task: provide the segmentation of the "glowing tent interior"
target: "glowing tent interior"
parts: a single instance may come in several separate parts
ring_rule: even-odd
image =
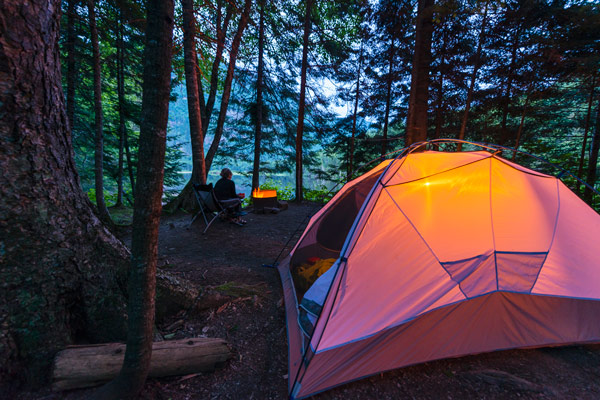
[[[344,186],[329,203],[314,216],[293,250],[278,266],[284,287],[289,343],[289,389],[291,398],[303,398],[344,383],[387,370],[432,360],[504,349],[600,341],[600,255],[597,241],[600,236],[600,215],[581,200],[557,178],[528,169],[486,151],[454,152],[424,151],[386,161]]]

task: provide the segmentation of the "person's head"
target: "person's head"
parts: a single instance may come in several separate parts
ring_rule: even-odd
[[[223,178],[227,179],[231,179],[232,175],[232,174],[231,170],[227,168],[223,168],[221,171],[220,176]]]

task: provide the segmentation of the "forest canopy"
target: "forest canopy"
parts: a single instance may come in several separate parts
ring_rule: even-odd
[[[273,180],[280,186],[293,185],[300,153],[307,189],[328,187],[351,176],[356,168],[377,157],[412,143],[410,122],[420,118],[421,139],[457,138],[512,147],[549,159],[593,185],[597,184],[597,158],[600,100],[597,95],[600,40],[600,11],[597,3],[587,1],[390,1],[386,0],[310,1],[264,0],[253,2],[214,0],[193,3],[194,28],[193,39],[202,124],[201,132],[209,181],[215,180],[221,167],[228,166],[241,175],[245,190]],[[145,8],[142,2],[102,0],[96,2],[103,111],[104,152],[103,169],[106,202],[119,205],[133,200],[132,184],[136,173],[141,97],[141,70]],[[94,145],[93,56],[88,8],[82,1],[63,1],[61,48],[63,80],[78,170],[84,190],[95,200],[94,171]],[[193,141],[190,137],[184,53],[184,9],[176,3],[172,82],[165,184],[167,199],[177,194],[193,170]],[[299,103],[303,81],[306,88],[305,101]],[[418,92],[412,97],[420,102],[411,102],[411,88]],[[426,34],[417,38],[420,26]]]

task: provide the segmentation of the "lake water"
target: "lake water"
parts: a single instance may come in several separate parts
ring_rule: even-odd
[[[295,175],[289,174],[279,174],[260,177],[260,183],[272,182],[278,187],[289,187],[293,189],[295,186]],[[236,185],[236,193],[244,193],[246,197],[250,196],[252,188],[251,183],[252,177],[239,174],[232,170],[233,174],[232,178]],[[336,183],[315,178],[305,174],[304,179],[305,185],[303,186],[313,189],[320,188],[324,186],[330,189],[336,185]],[[217,168],[209,172],[207,182],[215,184],[220,179],[220,175],[219,175],[221,168]],[[188,182],[191,176],[191,171],[181,171],[179,172],[184,178],[182,185],[176,188],[168,188],[171,189],[182,189],[184,185]]]

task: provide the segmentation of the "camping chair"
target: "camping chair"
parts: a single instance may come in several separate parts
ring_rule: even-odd
[[[203,232],[204,234],[214,221],[214,220],[228,212],[240,204],[239,200],[235,199],[220,201],[215,196],[212,183],[205,185],[193,183],[193,188],[200,210],[194,216],[187,229],[189,229],[198,216],[202,215],[206,225],[206,227]],[[213,218],[208,222],[207,213],[214,214]]]

